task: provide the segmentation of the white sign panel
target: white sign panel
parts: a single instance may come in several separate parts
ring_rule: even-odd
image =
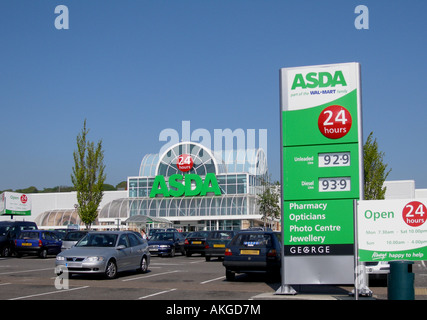
[[[5,192],[1,194],[0,211],[0,215],[31,215],[31,201],[29,196],[25,194],[9,192]]]
[[[407,260],[411,261],[427,259],[427,199],[409,199],[405,200],[383,200],[359,201],[358,208],[358,241],[359,257],[360,261],[379,261]]]

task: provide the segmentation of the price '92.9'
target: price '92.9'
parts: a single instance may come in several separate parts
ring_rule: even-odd
[[[335,167],[346,166],[350,166],[351,162],[350,161],[350,152],[340,152],[336,153],[323,153],[319,154],[319,167]]]
[[[344,191],[350,191],[351,189],[351,181],[350,177],[335,177],[333,178],[319,178],[319,192],[325,192]]]

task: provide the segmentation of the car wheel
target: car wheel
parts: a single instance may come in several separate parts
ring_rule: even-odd
[[[142,273],[146,273],[148,269],[148,264],[147,259],[144,255],[141,260],[140,267],[139,271]]]
[[[211,260],[211,257],[209,256],[205,256],[205,259],[207,262]]]
[[[226,270],[226,280],[229,281],[234,281],[235,279],[235,273],[227,269]]]
[[[192,254],[191,253],[187,251],[186,253],[186,257],[191,257]]]
[[[44,259],[47,257],[47,249],[42,249],[39,254],[40,259],[41,258]]]
[[[9,246],[8,248],[7,246],[3,248],[1,254],[3,255],[1,256],[8,257],[10,256],[10,251]]]
[[[109,260],[111,261],[108,261],[107,266],[105,271],[105,275],[108,279],[112,279],[116,278],[117,274],[117,268],[116,264],[113,260]]]

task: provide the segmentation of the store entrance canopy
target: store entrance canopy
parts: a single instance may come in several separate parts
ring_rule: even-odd
[[[139,225],[144,224],[142,225],[149,224],[164,224],[168,226],[172,226],[172,222],[164,218],[156,217],[150,217],[142,215],[136,215],[127,219],[123,222],[122,223],[127,225],[132,224],[137,224]]]

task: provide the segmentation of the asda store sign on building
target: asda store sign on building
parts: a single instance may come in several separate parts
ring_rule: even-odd
[[[214,173],[207,173],[204,180],[197,174],[185,174],[187,175],[175,174],[170,176],[167,183],[163,175],[156,176],[150,194],[150,198],[154,198],[158,195],[163,195],[164,197],[199,196],[205,196],[209,193],[212,193],[216,195],[221,195],[221,191]]]

